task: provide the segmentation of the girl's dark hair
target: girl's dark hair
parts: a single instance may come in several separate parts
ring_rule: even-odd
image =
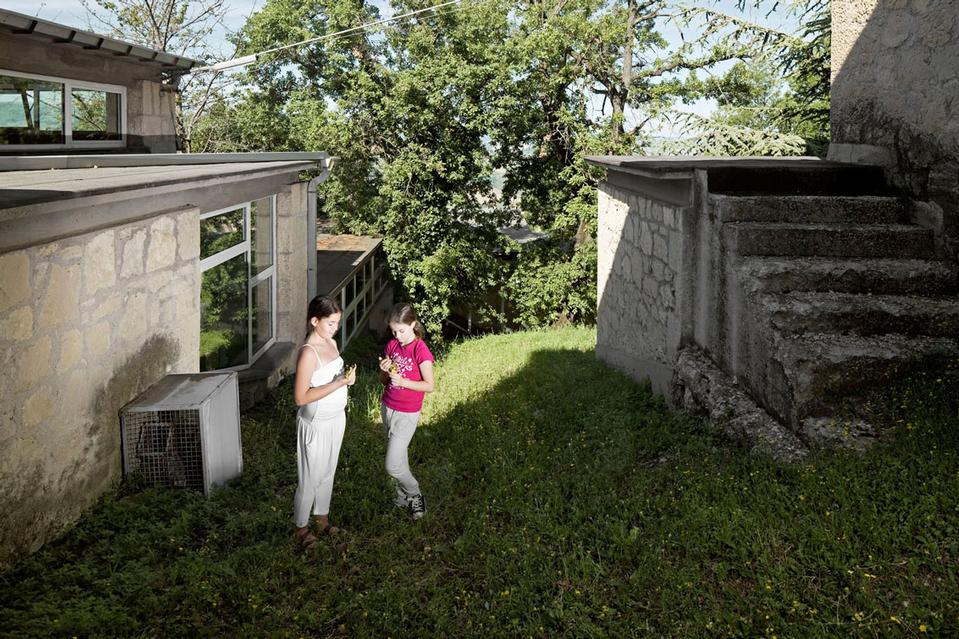
[[[418,320],[414,309],[410,303],[398,303],[392,307],[387,317],[387,323],[399,323],[412,325],[414,333],[418,338],[423,339],[425,332],[423,325]]]
[[[335,298],[326,295],[322,295],[314,298],[310,303],[308,307],[307,326],[307,335],[308,337],[312,329],[310,321],[314,317],[320,320],[336,313],[341,313],[342,309]]]

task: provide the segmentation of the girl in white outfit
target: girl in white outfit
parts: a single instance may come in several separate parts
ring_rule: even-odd
[[[334,476],[345,428],[347,395],[347,387],[355,384],[355,367],[343,373],[343,361],[339,354],[335,338],[341,317],[341,310],[336,300],[327,296],[319,296],[311,301],[308,311],[308,335],[299,353],[294,384],[294,399],[299,408],[297,419],[298,486],[294,499],[295,540],[301,549],[310,549],[319,541],[309,528],[311,511],[318,532],[328,535],[335,534],[340,530],[330,524],[328,517]]]

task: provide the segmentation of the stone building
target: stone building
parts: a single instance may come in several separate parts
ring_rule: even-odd
[[[121,475],[118,409],[166,374],[228,369],[239,371],[241,390],[272,384],[292,369],[295,346],[303,337],[308,297],[316,291],[315,186],[327,177],[333,161],[324,153],[176,154],[172,78],[197,66],[199,62],[0,9],[0,357],[4,372],[0,393],[0,566],[5,566],[57,535]]]
[[[800,458],[811,441],[863,447],[880,435],[863,408],[869,391],[921,363],[959,357],[959,252],[959,14],[954,0],[832,0],[832,139],[828,159],[589,157],[589,161],[608,170],[599,193],[597,355],[667,396],[675,405],[707,413],[713,422],[757,449],[788,459]]]
[[[929,203],[922,222],[934,230],[953,259],[959,259],[959,7],[954,0],[926,0],[909,2],[894,0],[832,0],[832,59],[830,159],[883,164],[889,184],[916,199]]]
[[[4,99],[0,106],[0,126],[4,133],[1,154],[31,154],[86,150],[171,153],[176,151],[174,116],[175,87],[164,81],[200,65],[197,61],[91,33],[0,8],[0,68],[3,72],[3,83],[0,87]],[[32,126],[26,126],[24,111],[29,111],[27,119]]]

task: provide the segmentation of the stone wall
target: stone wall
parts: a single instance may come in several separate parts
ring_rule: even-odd
[[[0,566],[36,549],[59,532],[121,475],[118,409],[167,373],[197,371],[199,347],[199,210],[188,206],[117,227],[0,254],[0,358],[5,364],[5,381],[0,387],[0,490]]]
[[[919,199],[932,201],[936,210],[925,213],[920,222],[934,227],[942,236],[944,247],[955,257],[959,257],[959,63],[959,8],[954,0],[832,0],[832,66],[831,115],[832,139],[829,158],[844,161],[881,161],[889,165],[888,177],[893,184]]]
[[[680,271],[683,259],[683,208],[654,200],[619,186],[604,183],[600,186],[598,230],[597,354],[609,363],[639,379],[649,380],[656,392],[667,395],[682,333],[681,297],[683,288]]]

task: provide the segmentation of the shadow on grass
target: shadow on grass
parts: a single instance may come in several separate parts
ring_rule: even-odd
[[[307,554],[293,552],[289,508],[296,483],[294,410],[289,382],[243,419],[245,475],[206,500],[200,494],[127,486],[107,497],[67,535],[2,577],[2,627],[12,635],[388,636],[697,636],[766,634],[769,628],[787,636],[909,636],[923,623],[940,630],[956,624],[956,534],[959,524],[955,415],[920,414],[921,429],[906,431],[896,445],[860,456],[830,453],[800,467],[781,466],[726,446],[696,422],[672,415],[648,391],[598,362],[580,334],[570,333],[574,345],[565,349],[555,334],[533,334],[516,343],[501,335],[455,349],[438,365],[440,386],[411,445],[411,464],[425,492],[429,513],[418,523],[392,507],[383,463],[384,443],[376,412],[379,389],[369,368],[354,390],[330,517],[348,531]],[[492,361],[481,353],[510,348],[509,358]]]

